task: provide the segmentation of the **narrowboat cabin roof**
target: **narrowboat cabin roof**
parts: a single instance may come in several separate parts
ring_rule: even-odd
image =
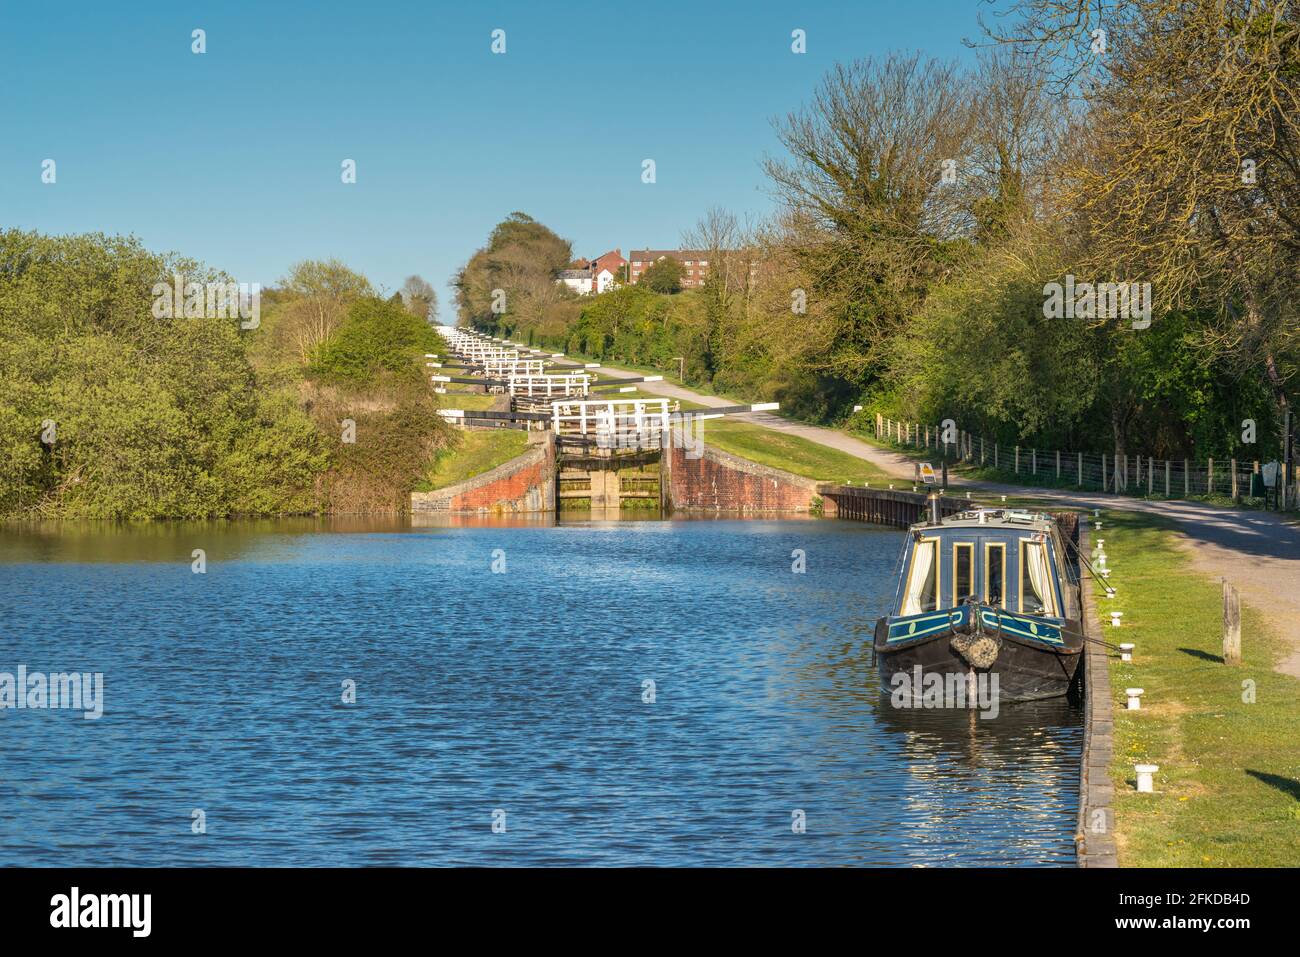
[[[1023,510],[998,508],[994,509],[976,508],[945,518],[937,524],[929,520],[913,524],[910,531],[937,531],[948,528],[961,528],[976,526],[992,531],[998,528],[1047,532],[1053,531],[1057,526],[1052,516],[1046,513]]]

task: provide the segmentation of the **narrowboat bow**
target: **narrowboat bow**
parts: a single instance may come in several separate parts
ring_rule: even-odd
[[[877,622],[874,643],[885,692],[932,674],[941,675],[946,683],[959,676],[974,680],[981,675],[994,676],[1001,700],[1032,700],[1066,695],[1077,670],[1083,646],[1078,568],[1069,560],[1062,531],[1051,515],[1011,509],[973,509],[942,520],[938,514],[937,498],[932,497],[930,519],[910,527],[891,613]]]

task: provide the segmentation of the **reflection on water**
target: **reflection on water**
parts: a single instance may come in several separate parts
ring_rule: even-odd
[[[132,526],[49,524],[0,531],[0,669],[104,672],[105,716],[93,723],[72,712],[0,710],[0,864],[950,864],[1072,864],[1081,728],[1079,713],[1063,702],[1003,706],[997,720],[974,720],[968,712],[893,711],[868,658],[872,628],[889,591],[901,533],[831,521],[614,521],[566,516],[562,522],[334,519]],[[191,834],[192,810],[205,810],[208,834]],[[207,574],[191,573],[192,550],[206,552]],[[356,681],[356,704],[340,701],[343,681]],[[806,574],[791,573],[795,549],[805,551]],[[491,831],[496,809],[506,811],[506,833]],[[807,833],[790,829],[795,810],[806,813]]]

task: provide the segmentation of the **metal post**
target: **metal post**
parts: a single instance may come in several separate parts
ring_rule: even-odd
[[[1083,488],[1083,453],[1079,452],[1077,455],[1078,483],[1079,487]]]
[[[1165,460],[1165,496],[1168,500],[1170,496],[1170,460]]]
[[[1153,493],[1153,490],[1154,458],[1149,456],[1148,459],[1148,497]]]
[[[1107,487],[1106,456],[1106,453],[1101,453],[1101,467],[1102,491],[1105,492]]]
[[[1189,460],[1185,458],[1183,461],[1184,487],[1184,498],[1190,497],[1190,483],[1188,469]]]

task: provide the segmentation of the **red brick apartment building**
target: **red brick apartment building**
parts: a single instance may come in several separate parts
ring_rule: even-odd
[[[674,258],[683,267],[682,288],[690,288],[702,285],[709,269],[708,253],[695,250],[630,250],[629,282],[633,284],[637,283],[641,274],[657,261],[666,257]]]

